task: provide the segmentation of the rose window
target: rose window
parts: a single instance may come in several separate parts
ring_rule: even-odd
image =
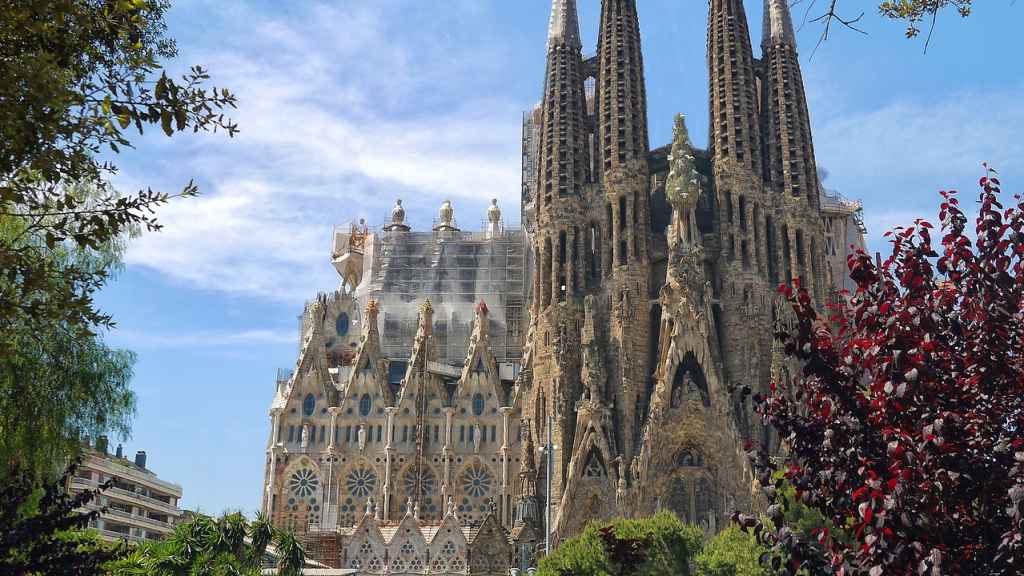
[[[351,470],[346,480],[346,485],[349,492],[352,496],[359,498],[366,498],[375,491],[377,480],[377,476],[373,470],[365,468]]]
[[[419,481],[421,490],[420,494],[425,495],[431,494],[434,490],[436,480],[432,471],[428,468],[423,468],[420,473],[418,479],[415,469],[411,468],[406,474],[404,478],[404,487],[406,496],[416,497],[416,492],[417,478]]]
[[[447,541],[444,545],[442,549],[443,554],[447,556],[454,556],[456,548],[452,541]]]
[[[411,555],[415,553],[415,547],[409,542],[405,542],[401,547],[401,554],[406,555]]]
[[[360,545],[359,552],[360,554],[365,556],[370,554],[372,552],[372,548],[369,542],[365,541]]]
[[[319,480],[315,472],[309,469],[302,469],[293,473],[288,483],[288,487],[291,493],[300,498],[307,499],[313,496],[319,487]]]
[[[481,465],[477,464],[467,468],[463,475],[462,481],[464,491],[474,498],[480,498],[486,496],[490,492],[492,484],[492,479],[487,469]]]
[[[368,563],[368,567],[370,571],[380,571],[382,567],[382,562],[380,558],[376,556],[372,557]]]

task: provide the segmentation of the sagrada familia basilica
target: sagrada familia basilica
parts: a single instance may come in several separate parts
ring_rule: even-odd
[[[681,115],[671,145],[650,149],[643,59],[636,0],[603,0],[596,56],[584,57],[575,0],[553,0],[542,102],[524,117],[522,228],[507,228],[495,200],[481,232],[460,230],[451,203],[444,202],[431,229],[412,230],[400,201],[381,228],[357,225],[335,231],[332,260],[342,280],[338,290],[310,301],[303,312],[299,358],[292,372],[280,374],[270,411],[263,507],[274,523],[302,533],[310,555],[324,564],[371,574],[502,574],[534,566],[547,538],[554,544],[578,533],[591,520],[648,515],[665,508],[712,533],[724,526],[731,511],[757,508],[756,487],[744,454],[744,442],[778,443],[751,413],[749,397],[788,371],[771,337],[781,313],[777,285],[799,279],[822,305],[844,288],[846,254],[864,241],[859,205],[824,189],[818,175],[793,26],[786,0],[765,0],[761,58],[753,56],[743,0],[709,0],[707,56],[711,121],[708,150],[692,149]]]

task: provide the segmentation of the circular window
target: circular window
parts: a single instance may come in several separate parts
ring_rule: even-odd
[[[302,469],[294,472],[289,481],[289,490],[294,496],[305,499],[314,496],[319,486],[319,481],[316,474],[312,470],[306,469]]]
[[[484,412],[485,405],[483,396],[479,393],[474,395],[472,405],[474,415],[479,416]]]
[[[343,312],[338,315],[336,322],[336,332],[339,336],[343,336],[347,335],[350,327],[350,320],[348,314],[345,312]]]
[[[308,394],[305,398],[303,404],[303,412],[305,416],[311,416],[315,410],[316,400],[313,394]]]
[[[350,493],[359,498],[366,498],[375,490],[377,482],[377,476],[372,470],[365,468],[361,468],[350,471],[347,480],[347,487]]]
[[[369,394],[363,394],[360,400],[359,405],[359,409],[360,415],[365,417],[369,415],[372,409],[372,400]]]

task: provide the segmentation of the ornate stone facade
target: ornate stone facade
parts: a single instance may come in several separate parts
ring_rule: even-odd
[[[709,0],[709,50],[711,129],[709,151],[693,150],[681,115],[670,147],[649,148],[641,36],[635,0],[603,0],[597,56],[583,58],[575,0],[553,0],[542,103],[524,118],[523,230],[506,229],[496,202],[488,209],[482,233],[460,230],[453,205],[445,200],[430,231],[413,231],[399,201],[386,224],[371,232],[363,223],[335,233],[333,262],[343,280],[340,290],[310,302],[303,315],[300,357],[293,372],[278,379],[266,465],[264,508],[276,524],[300,530],[318,560],[367,573],[491,573],[531,565],[546,533],[557,543],[596,518],[645,515],[664,507],[714,533],[732,510],[758,506],[743,448],[745,441],[778,442],[751,417],[749,397],[793,368],[782,364],[770,334],[783,319],[775,287],[799,278],[820,303],[835,295],[849,245],[864,244],[858,206],[823,191],[816,172],[810,126],[788,8],[784,0],[766,0],[763,60],[753,58],[742,0]],[[550,436],[554,445],[550,477],[543,447]]]

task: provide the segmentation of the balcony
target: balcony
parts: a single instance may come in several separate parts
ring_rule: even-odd
[[[141,526],[149,530],[157,531],[163,534],[169,533],[173,531],[173,525],[168,522],[164,522],[141,515],[129,513],[115,508],[108,507],[105,513],[101,515],[122,520],[131,525]]]

